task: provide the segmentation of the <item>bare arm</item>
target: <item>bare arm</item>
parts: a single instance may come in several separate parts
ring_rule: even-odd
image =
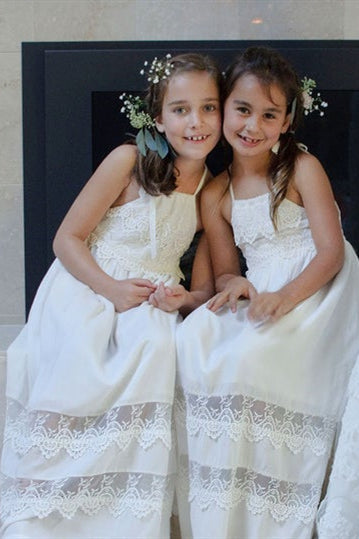
[[[269,318],[275,320],[290,311],[299,303],[315,293],[333,278],[341,268],[344,260],[344,242],[337,208],[328,178],[320,163],[314,156],[303,154],[299,160],[295,176],[294,189],[299,195],[307,214],[317,253],[312,260],[300,275],[281,289],[276,293],[259,294],[251,304],[248,315],[254,320]]]
[[[231,204],[230,195],[227,188],[227,174],[225,173],[215,179],[203,192],[201,208],[202,218],[205,230],[208,237],[217,293],[208,303],[208,308],[215,312],[227,302],[234,313],[237,308],[237,302],[240,297],[248,298],[254,296],[256,292],[254,288],[246,278],[241,276],[238,252],[234,240],[231,222]]]
[[[98,167],[74,202],[64,219],[58,230],[54,240],[53,247],[56,255],[71,274],[114,303],[117,310],[124,310],[144,301],[153,290],[153,285],[148,280],[141,280],[117,281],[103,271],[98,265],[92,256],[85,242],[86,238],[101,220],[108,209],[120,196],[128,186],[131,179],[131,172],[134,165],[136,148],[129,146],[120,146],[111,152]]]

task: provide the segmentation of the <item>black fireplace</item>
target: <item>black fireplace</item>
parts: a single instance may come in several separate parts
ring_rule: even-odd
[[[143,92],[146,82],[139,74],[145,60],[168,53],[175,54],[188,51],[200,51],[214,56],[223,68],[243,49],[251,45],[266,45],[280,50],[295,66],[302,77],[307,76],[316,80],[323,99],[329,103],[324,118],[314,114],[307,117],[298,137],[323,163],[331,179],[335,195],[342,212],[344,232],[359,253],[359,41],[189,41],[145,42],[71,42],[23,43],[22,48],[25,244],[26,305],[28,311],[39,283],[53,259],[52,242],[56,230],[71,203],[94,169],[108,152],[126,139],[131,129],[120,109],[119,95],[124,92]],[[210,166],[215,174],[222,168],[221,156],[217,153],[210,157]]]

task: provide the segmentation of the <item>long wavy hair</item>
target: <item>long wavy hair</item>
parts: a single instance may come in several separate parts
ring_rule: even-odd
[[[182,73],[191,72],[206,72],[211,76],[220,90],[221,88],[222,76],[216,63],[211,57],[195,53],[187,53],[170,58],[172,67],[170,75],[165,79],[161,79],[157,84],[151,83],[148,88],[145,100],[148,114],[154,119],[161,115],[164,98],[169,82],[173,77]],[[173,151],[170,151],[165,158],[161,158],[156,151],[147,150],[146,157],[138,152],[134,169],[134,173],[139,184],[151,195],[170,194],[176,187],[176,179],[178,175],[178,171],[175,166],[175,155]]]
[[[280,135],[280,145],[278,154],[271,153],[268,175],[268,182],[271,200],[270,207],[270,216],[276,229],[277,227],[277,212],[280,204],[286,196],[289,185],[294,175],[296,160],[301,151],[297,145],[294,134],[303,116],[303,100],[300,80],[290,63],[278,52],[272,49],[264,47],[250,47],[241,55],[233,61],[226,71],[223,92],[224,102],[231,93],[238,79],[245,75],[250,74],[255,76],[270,95],[270,88],[272,84],[276,84],[286,97],[288,115],[295,108],[291,123],[286,133]]]

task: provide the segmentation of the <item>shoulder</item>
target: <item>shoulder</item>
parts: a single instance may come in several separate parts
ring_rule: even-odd
[[[305,177],[316,175],[326,175],[324,168],[319,160],[313,155],[308,152],[302,151],[297,158],[295,168],[295,180]]]
[[[297,158],[295,166],[294,177],[294,187],[299,191],[300,191],[308,186],[312,186],[318,183],[327,183],[329,180],[324,168],[319,160],[313,155],[307,152],[301,152]]]
[[[209,202],[213,201],[217,201],[225,195],[228,190],[229,182],[228,175],[227,171],[223,171],[223,172],[210,180],[206,185],[203,190],[202,196],[205,200]]]
[[[137,146],[129,144],[124,144],[117,147],[110,152],[107,156],[104,161],[108,161],[114,164],[120,164],[122,168],[131,169],[134,167],[136,161],[137,155]]]

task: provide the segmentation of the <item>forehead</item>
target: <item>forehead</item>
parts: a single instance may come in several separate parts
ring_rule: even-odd
[[[286,107],[286,102],[287,102],[285,94],[280,86],[276,82],[267,83],[256,76],[251,74],[245,74],[238,78],[234,85],[231,93],[227,99],[238,99],[243,100],[249,103],[259,102],[263,105],[282,107]]]
[[[165,92],[164,99],[166,101],[172,101],[173,99],[180,100],[188,100],[198,98],[206,99],[211,98],[218,98],[219,94],[218,86],[213,76],[209,73],[205,71],[190,71],[179,73],[171,77],[169,81]]]

